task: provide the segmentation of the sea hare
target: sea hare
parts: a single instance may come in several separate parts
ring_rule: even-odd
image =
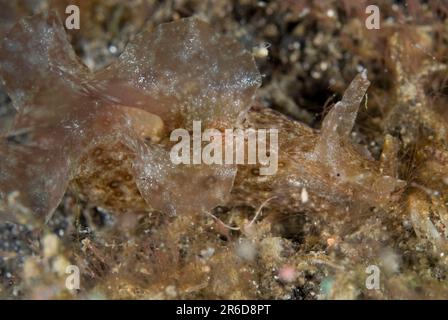
[[[358,75],[349,86],[340,102],[336,103],[324,120],[319,132],[265,108],[254,107],[248,112],[260,82],[260,75],[251,55],[237,42],[214,32],[207,24],[193,18],[161,25],[153,32],[143,32],[132,41],[116,62],[103,70],[93,73],[80,63],[67,40],[65,32],[57,16],[51,13],[24,19],[5,37],[0,53],[1,73],[7,90],[18,112],[14,127],[0,143],[0,195],[3,199],[12,192],[19,191],[22,203],[32,209],[38,217],[50,217],[69,185],[83,198],[114,211],[144,211],[149,207],[167,213],[195,213],[208,211],[224,202],[232,190],[232,205],[240,203],[256,206],[269,199],[282,203],[279,207],[293,210],[306,204],[317,206],[321,200],[331,203],[346,203],[354,201],[377,207],[385,207],[394,195],[398,196],[405,183],[397,178],[395,161],[398,143],[387,135],[380,161],[375,161],[368,152],[350,141],[350,135],[362,100],[369,85],[366,71]],[[260,176],[257,165],[243,165],[238,169],[233,165],[176,165],[171,162],[169,152],[172,143],[167,139],[168,133],[177,128],[191,129],[194,120],[201,121],[202,128],[222,129],[245,126],[256,129],[279,128],[279,171],[271,176]]]
[[[261,82],[259,73],[251,56],[234,40],[218,34],[204,22],[191,18],[160,25],[154,32],[144,31],[131,42],[117,61],[105,69],[92,74],[78,59],[68,41],[63,26],[55,13],[44,13],[20,21],[5,37],[0,50],[0,75],[17,111],[14,127],[0,141],[0,197],[4,198],[12,192],[19,192],[21,202],[32,210],[38,218],[49,218],[59,203],[70,182],[88,197],[115,210],[142,209],[141,196],[154,209],[175,214],[207,211],[219,204],[230,192],[236,172],[235,166],[185,165],[173,165],[169,158],[170,143],[166,141],[166,134],[175,128],[191,128],[193,119],[202,121],[202,128],[233,128],[251,105],[254,94]]]

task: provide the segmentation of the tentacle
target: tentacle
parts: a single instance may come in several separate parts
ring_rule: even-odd
[[[342,100],[335,104],[323,121],[321,131],[322,141],[334,141],[337,139],[348,139],[354,125],[358,113],[359,107],[363,99],[370,84],[369,80],[367,78],[367,71],[365,70],[360,74],[358,74],[348,87],[343,96]]]

